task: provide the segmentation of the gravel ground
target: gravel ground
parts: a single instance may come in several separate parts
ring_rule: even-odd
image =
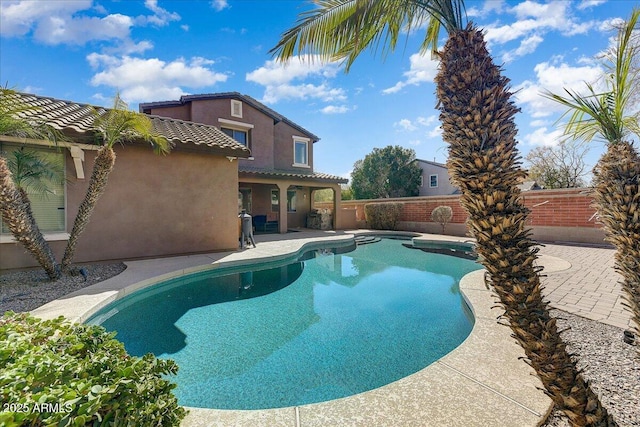
[[[608,411],[612,414],[620,427],[640,426],[640,358],[636,347],[623,342],[623,330],[619,328],[594,321],[559,310],[554,310],[553,315],[558,318],[558,327],[562,330],[570,326],[571,329],[563,333],[563,338],[568,344],[569,351],[578,357],[578,367],[584,370],[583,376],[590,382],[592,388]],[[550,427],[570,427],[568,419],[561,415],[558,411],[554,411],[543,426]]]
[[[125,263],[115,263],[113,264],[104,264],[88,265],[83,267],[87,272],[87,280],[81,275],[72,276],[66,275],[56,282],[51,282],[42,269],[12,272],[0,275],[0,314],[10,310],[15,312],[30,311],[46,303],[56,299],[87,286],[103,281],[120,273],[126,269]]]
[[[640,360],[636,347],[622,342],[623,329],[618,328],[587,319],[562,311],[556,310],[553,315],[557,317],[560,330],[571,327],[562,335],[569,345],[569,351],[577,355],[580,368],[584,370],[584,375],[609,411],[614,416],[620,427],[640,426]],[[30,311],[50,301],[118,274],[125,270],[126,266],[121,263],[84,266],[88,273],[86,282],[82,276],[65,276],[57,282],[49,282],[43,270],[33,270],[0,275],[0,313],[10,310],[15,311]],[[571,423],[558,411],[554,411],[543,426],[548,427],[569,427]]]

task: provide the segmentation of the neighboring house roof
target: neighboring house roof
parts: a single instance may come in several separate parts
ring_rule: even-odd
[[[261,176],[266,178],[285,179],[297,179],[305,181],[324,182],[331,183],[344,184],[348,183],[348,179],[337,176],[317,172],[315,173],[298,173],[287,171],[253,169],[244,167],[239,167],[239,174],[242,178],[243,175]]]
[[[283,122],[296,129],[315,142],[321,139],[301,126],[281,115],[250,96],[242,94],[238,92],[226,92],[222,93],[203,94],[193,95],[182,95],[179,100],[142,103],[139,104],[139,111],[145,113],[153,108],[171,107],[180,106],[193,101],[204,100],[227,99],[237,99],[249,105],[273,119],[274,123]]]
[[[16,92],[15,96],[19,97],[21,103],[28,107],[34,107],[19,114],[24,119],[37,119],[54,128],[64,132],[74,134],[79,137],[93,137],[95,130],[93,126],[96,113],[100,115],[105,114],[109,109],[63,100]],[[250,157],[250,150],[213,126],[193,123],[175,119],[153,116],[148,116],[155,132],[164,137],[174,146],[180,143],[207,147],[217,154],[239,157]]]
[[[424,160],[420,159],[415,159],[414,161],[428,164],[446,169],[448,167],[444,164],[433,161]]]
[[[521,191],[538,190],[542,189],[542,187],[534,180],[531,180],[527,181],[523,181],[520,185],[519,183],[518,187]]]

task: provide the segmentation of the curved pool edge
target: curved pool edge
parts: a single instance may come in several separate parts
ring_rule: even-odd
[[[233,269],[247,264],[277,266],[291,262],[307,251],[330,247],[354,245],[354,234],[329,234],[325,233],[320,236],[305,237],[296,239],[261,242],[254,248],[235,251],[162,258],[125,262],[127,268],[119,275],[71,293],[32,310],[30,314],[43,319],[52,319],[62,315],[73,322],[84,322],[101,309],[109,304],[133,293],[161,282],[189,274],[218,269]]]
[[[296,407],[261,410],[222,410],[191,408],[182,426],[315,426],[338,425],[368,426],[373,425],[406,425],[435,426],[449,425],[518,426],[538,426],[545,420],[552,407],[552,402],[541,390],[542,386],[531,368],[522,359],[524,352],[511,337],[509,328],[497,324],[496,318],[501,314],[490,291],[486,289],[483,278],[484,270],[478,270],[464,276],[460,283],[462,295],[474,314],[475,324],[469,336],[460,346],[431,365],[416,373],[380,388],[340,399]],[[165,259],[128,262],[128,268],[120,275],[54,301],[33,311],[33,315],[43,318],[51,318],[62,315],[74,321],[82,321],[109,303],[139,289],[178,275],[224,266],[238,265],[256,260],[263,262],[276,261],[293,258],[316,245],[326,247],[332,243],[353,241],[354,234],[324,235],[300,239],[259,242],[258,247],[230,253],[198,255]],[[540,260],[541,265],[552,264],[551,270],[561,270],[569,267],[562,260],[545,257]],[[447,236],[452,242],[460,240]],[[430,239],[434,235],[422,235]]]

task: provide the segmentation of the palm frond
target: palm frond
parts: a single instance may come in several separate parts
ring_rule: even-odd
[[[128,110],[128,105],[116,94],[113,108],[108,110],[100,109],[94,111],[95,118],[94,127],[100,137],[102,144],[111,148],[116,144],[131,141],[142,140],[150,143],[156,152],[164,154],[169,152],[170,148],[169,142],[163,137],[154,133],[151,121],[148,117],[143,114]]]
[[[360,53],[368,49],[376,51],[381,47],[383,56],[394,51],[402,34],[407,34],[414,28],[422,24],[431,17],[417,0],[316,0],[317,8],[301,13],[295,26],[285,32],[278,43],[270,52],[280,61],[284,61],[296,55],[317,58],[322,62],[344,61],[347,72]]]
[[[43,195],[51,194],[50,184],[59,184],[64,182],[64,173],[62,161],[57,161],[43,157],[40,153],[32,149],[28,149],[21,147],[4,156],[6,157],[7,166],[12,173],[12,177],[17,188],[21,188],[34,194]]]
[[[639,135],[640,125],[636,114],[627,114],[633,94],[633,89],[638,76],[638,71],[633,71],[633,60],[639,48],[637,44],[632,42],[633,31],[640,16],[640,9],[634,9],[629,19],[619,31],[616,48],[606,56],[605,68],[606,72],[604,82],[607,90],[597,93],[592,84],[585,83],[588,92],[585,96],[570,90],[564,89],[568,96],[563,96],[546,91],[541,95],[558,103],[568,108],[559,120],[568,117],[564,130],[565,134],[574,138],[579,138],[589,141],[595,138],[599,138],[610,144],[619,143],[631,133]]]

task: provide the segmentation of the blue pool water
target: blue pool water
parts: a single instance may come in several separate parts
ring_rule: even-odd
[[[348,253],[339,254],[325,250],[309,252],[299,261],[285,266],[218,276],[208,273],[177,279],[140,292],[106,307],[89,320],[115,332],[131,354],[140,355],[150,352],[161,358],[172,358],[179,366],[176,394],[181,405],[225,409],[257,409],[292,406],[340,398],[376,388],[416,372],[456,348],[470,333],[474,321],[459,293],[458,282],[463,275],[481,267],[469,260],[407,248],[398,240],[384,239],[379,243],[364,245]]]

